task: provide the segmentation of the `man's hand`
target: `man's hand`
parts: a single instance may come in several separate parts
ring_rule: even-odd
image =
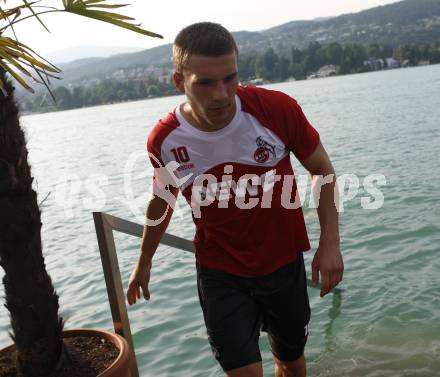
[[[134,304],[141,296],[141,288],[143,293],[144,300],[150,300],[150,294],[148,286],[150,278],[151,262],[144,264],[140,264],[138,263],[136,267],[133,271],[130,277],[127,292],[127,300],[130,305]]]
[[[312,283],[315,288],[319,282],[319,273],[321,276],[322,285],[321,286],[320,297],[323,297],[331,291],[342,280],[343,276],[344,266],[342,256],[339,247],[339,242],[335,241],[336,242],[321,242],[314,256],[312,264]]]

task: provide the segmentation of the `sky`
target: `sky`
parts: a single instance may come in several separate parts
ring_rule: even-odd
[[[105,23],[66,13],[54,13],[41,16],[51,33],[48,33],[36,20],[28,20],[16,25],[16,32],[20,41],[30,46],[38,53],[43,55],[70,47],[86,45],[119,46],[141,47],[145,49],[172,42],[179,30],[192,23],[202,21],[210,21],[220,23],[231,31],[259,31],[288,22],[296,20],[306,20],[322,17],[327,17],[356,12],[377,6],[398,2],[399,0],[256,0],[218,0],[214,1],[204,0],[154,0],[120,0],[112,3],[131,3],[121,13],[135,17],[142,27],[163,35],[165,39],[155,39],[133,33]],[[40,4],[49,4],[61,8],[62,0],[44,0]],[[14,5],[19,0],[7,2],[8,6]]]

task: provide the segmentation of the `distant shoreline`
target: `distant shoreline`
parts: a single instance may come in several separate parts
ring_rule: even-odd
[[[336,74],[324,77],[308,78],[304,79],[294,80],[289,79],[281,81],[271,81],[263,80],[263,83],[255,86],[261,86],[284,83],[291,82],[313,81],[321,79],[339,77],[380,72],[402,70],[402,69],[419,68],[440,65],[440,63],[435,63],[436,64],[410,66],[395,68],[389,68],[372,71],[365,72],[361,72],[342,74]],[[20,111],[20,116],[28,116],[44,114],[75,110],[84,109],[89,109],[95,107],[99,107],[118,104],[131,103],[148,100],[152,100],[161,98],[165,98],[178,96],[183,94],[179,93],[178,94],[158,96],[141,98],[127,101],[112,102],[89,106],[85,106],[68,109],[60,109],[47,111],[35,112],[24,112]],[[248,81],[240,84],[242,85],[255,85]]]

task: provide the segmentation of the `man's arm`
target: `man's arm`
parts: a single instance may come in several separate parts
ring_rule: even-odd
[[[301,162],[304,167],[312,174],[312,185],[314,186],[315,196],[318,206],[317,210],[321,229],[319,246],[315,254],[312,264],[312,281],[315,287],[319,281],[319,273],[321,276],[322,284],[320,294],[321,298],[328,293],[342,280],[344,267],[342,256],[340,252],[340,244],[338,218],[338,214],[336,204],[337,195],[335,195],[336,183],[336,179],[334,170],[330,160],[323,146],[320,142],[318,146],[310,156]]]
[[[165,211],[168,211],[163,221],[154,226],[145,224],[141,244],[141,251],[136,264],[129,281],[127,292],[127,300],[130,305],[134,304],[140,297],[142,288],[143,295],[146,300],[150,300],[150,294],[148,286],[150,278],[150,272],[152,264],[152,259],[172,216],[173,210],[166,201],[155,195],[149,203],[146,210],[146,214],[147,218],[153,221],[159,219],[164,215]],[[171,189],[174,196],[178,195],[178,189]]]

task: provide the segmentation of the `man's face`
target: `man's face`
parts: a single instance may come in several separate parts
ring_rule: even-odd
[[[239,82],[237,66],[237,58],[235,53],[215,57],[211,57],[199,55],[194,55],[190,56],[187,69],[182,73],[174,73],[174,79],[176,86],[181,92],[185,93],[188,101],[184,110],[192,119],[197,127],[203,130],[212,131],[225,127],[234,117],[236,108],[235,101],[235,96]]]

